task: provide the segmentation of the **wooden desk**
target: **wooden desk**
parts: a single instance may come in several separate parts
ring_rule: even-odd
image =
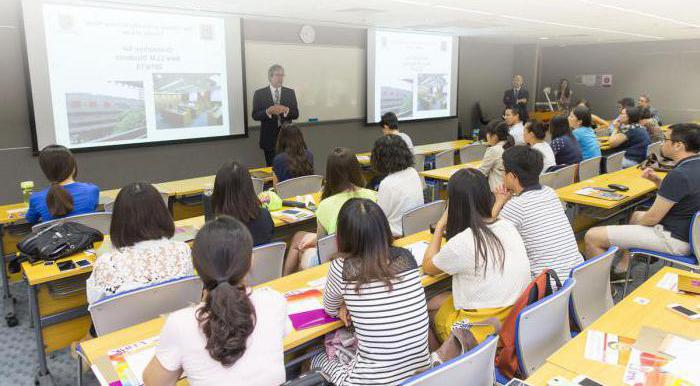
[[[636,339],[642,327],[647,326],[684,336],[695,340],[700,339],[700,327],[697,321],[691,321],[666,309],[667,304],[677,303],[694,310],[700,303],[700,297],[691,295],[677,293],[657,287],[657,284],[666,273],[671,272],[678,273],[683,271],[675,268],[665,267],[658,272],[573,339],[548,358],[547,362],[564,368],[578,374],[584,374],[606,385],[622,385],[622,379],[625,370],[623,366],[609,365],[601,362],[585,359],[584,354],[587,332],[591,330],[602,331]],[[641,297],[651,300],[647,305],[641,305],[633,301],[636,297]]]
[[[566,378],[569,380],[571,380],[579,375],[562,367],[549,363],[545,363],[534,373],[529,377],[528,377],[526,381],[529,385],[534,386],[547,386],[549,380],[553,378],[558,376]]]
[[[28,207],[26,203],[4,205],[0,206],[0,273],[3,291],[3,296],[2,300],[4,317],[9,328],[17,325],[18,321],[15,310],[15,300],[10,291],[9,282],[10,279],[5,258],[5,231],[4,227],[16,223],[21,223],[25,222],[24,216]]]
[[[455,140],[451,141],[429,144],[414,146],[414,154],[425,155],[431,155],[439,153],[446,150],[458,150],[472,143],[472,140]],[[355,154],[359,162],[363,166],[368,166],[370,163],[370,152],[368,152]]]
[[[80,349],[89,363],[93,363],[98,358],[105,355],[108,351],[158,335],[164,322],[162,317],[127,328],[87,341],[80,343]],[[308,287],[308,282],[322,278],[327,276],[329,262],[309,269],[262,284],[256,287],[268,287],[282,293],[301,288]],[[342,322],[339,321],[312,328],[294,331],[284,338],[284,351],[289,351],[342,326]],[[404,246],[423,240],[427,241],[431,240],[431,235],[427,230],[395,241],[393,245]],[[448,277],[448,275],[443,274],[436,276],[423,276],[422,283],[424,287],[435,284]]]
[[[641,177],[643,171],[636,167],[632,167],[615,172],[604,174],[556,190],[560,200],[569,203],[605,209],[612,209],[639,198],[658,189],[655,184]],[[627,197],[618,201],[607,200],[576,194],[576,191],[588,187],[605,187],[613,183],[624,185],[628,187],[628,191],[619,193]],[[666,173],[657,173],[663,178]]]
[[[478,161],[473,161],[468,163],[455,165],[447,167],[420,172],[420,176],[421,175],[426,178],[433,179],[446,182],[449,181],[450,177],[459,170],[465,168],[478,168],[481,164],[481,160]]]

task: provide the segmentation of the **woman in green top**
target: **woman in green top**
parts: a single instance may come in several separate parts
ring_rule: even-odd
[[[321,200],[316,211],[317,227],[317,233],[297,232],[292,239],[284,266],[284,276],[293,273],[301,268],[307,268],[317,262],[315,249],[318,238],[336,232],[337,218],[341,208],[346,201],[352,198],[365,198],[376,202],[376,191],[362,188],[365,184],[360,165],[354,153],[350,149],[338,147],[334,149],[327,157],[325,182],[322,191]]]

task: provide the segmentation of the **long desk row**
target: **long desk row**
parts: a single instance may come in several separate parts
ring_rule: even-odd
[[[91,365],[109,352],[124,346],[158,336],[165,319],[161,317],[142,323],[87,341],[80,343],[80,350]],[[259,285],[258,287],[268,287],[282,293],[309,287],[308,283],[327,277],[329,262],[321,265]],[[289,352],[325,334],[333,331],[342,326],[341,321],[337,321],[314,327],[300,330],[294,330],[284,338],[284,350]],[[399,239],[393,243],[397,246],[405,246],[422,241],[430,241],[431,235],[428,230]],[[424,276],[422,280],[423,287],[427,287],[438,283],[449,276],[443,274],[436,276]]]
[[[550,379],[556,376],[561,376],[571,379],[578,375],[585,375],[606,386],[623,385],[624,365],[613,365],[585,358],[586,344],[589,331],[599,331],[637,340],[643,327],[650,327],[692,340],[700,340],[700,328],[697,321],[690,320],[667,309],[668,304],[680,304],[689,309],[696,310],[700,307],[700,296],[682,293],[660,287],[659,283],[668,274],[677,274],[685,271],[665,266],[644,283],[548,358],[545,364],[526,380],[534,386],[545,386]]]
[[[45,376],[49,373],[45,354],[67,346],[85,336],[90,325],[84,288],[84,281],[90,273],[95,259],[95,252],[85,251],[59,260],[49,265],[42,263],[34,264],[22,262],[23,275],[29,289],[29,300],[39,362],[39,376]],[[273,220],[276,226],[275,235],[289,233],[301,226],[316,229],[313,224],[314,216],[296,220],[292,217],[283,219],[277,214],[288,209],[297,210],[297,208],[282,207],[279,211],[272,212]],[[201,228],[204,223],[204,215],[192,218],[176,221],[176,228],[183,230],[188,227]],[[63,271],[59,270],[58,263],[71,260],[76,268]],[[75,263],[86,259],[90,264],[82,267]],[[312,195],[317,205],[321,195],[317,193]]]

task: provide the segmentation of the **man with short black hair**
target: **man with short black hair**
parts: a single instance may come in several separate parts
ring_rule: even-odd
[[[517,107],[506,108],[503,118],[509,127],[509,133],[514,139],[516,145],[521,145],[525,144],[524,137],[524,126],[521,115],[521,111]]]
[[[533,278],[548,268],[554,270],[562,280],[568,277],[571,269],[583,261],[573,231],[559,199],[552,188],[540,185],[539,177],[543,167],[543,158],[540,152],[525,146],[516,146],[506,150],[503,155],[505,173],[503,186],[497,189],[493,214],[514,223],[524,241],[530,263],[531,274]]]
[[[638,100],[638,104],[641,108],[645,108],[649,109],[653,119],[655,119],[658,124],[659,125],[663,125],[660,114],[657,109],[651,106],[650,102],[650,98],[648,94],[641,94]]]
[[[407,134],[400,131],[398,124],[398,118],[394,112],[388,112],[383,114],[381,118],[380,125],[382,128],[383,135],[397,135],[402,138],[412,153],[414,152],[414,146],[411,139]]]
[[[595,257],[614,245],[626,250],[632,248],[641,248],[676,255],[688,255],[690,251],[690,226],[692,219],[700,209],[700,134],[700,125],[687,123],[672,125],[669,132],[664,133],[664,141],[661,149],[662,155],[673,160],[677,164],[663,180],[650,168],[644,170],[642,176],[656,185],[659,189],[655,201],[649,210],[633,212],[629,225],[594,227],[585,234],[586,257],[590,258]],[[612,276],[612,282],[624,281],[624,276],[629,264],[629,258],[626,253],[617,266]]]

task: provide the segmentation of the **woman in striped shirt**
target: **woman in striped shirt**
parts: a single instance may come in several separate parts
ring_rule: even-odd
[[[407,249],[391,247],[392,235],[388,222],[380,207],[370,200],[354,198],[344,204],[338,217],[337,234],[339,257],[331,262],[324,294],[324,308],[329,315],[340,317],[347,326],[353,325],[358,342],[357,354],[351,364],[345,365],[323,353],[312,359],[312,367],[321,369],[332,383],[339,386],[354,385],[393,385],[429,367],[428,332],[429,323],[425,296],[416,260]]]

